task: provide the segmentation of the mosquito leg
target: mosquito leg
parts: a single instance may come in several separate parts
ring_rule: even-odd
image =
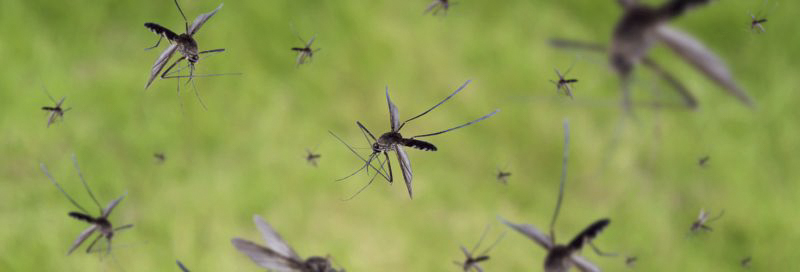
[[[471,254],[476,252],[476,251],[480,246],[486,235],[487,235],[491,225],[487,224],[479,240],[470,252]]]
[[[550,233],[551,243],[555,244],[555,239],[554,226],[558,216],[563,198],[564,189],[566,182],[567,168],[569,149],[569,122],[566,118],[563,123],[565,139],[564,137],[563,161],[562,166],[562,171],[557,202],[553,216],[550,225]]]
[[[359,154],[348,144],[335,134],[333,132],[329,131],[329,133],[333,136],[339,141],[343,144],[354,154],[363,162],[365,163],[368,161],[365,159]],[[375,171],[379,170],[375,167],[371,165],[368,165],[368,167],[372,167]],[[390,179],[378,171],[382,176],[388,180]]]
[[[372,176],[372,177],[367,184],[357,191],[355,194],[348,198],[343,201],[348,201],[352,199],[359,194],[364,190],[371,185],[371,184],[380,173],[376,173],[376,174]]]
[[[163,79],[171,78],[173,77],[168,76],[170,71],[171,70],[181,61],[187,58],[184,56],[182,56],[179,58],[162,73],[160,77]]]
[[[506,233],[507,232],[503,232],[497,239],[493,244],[488,247],[485,251],[480,254],[482,256],[486,256],[487,253],[503,239]]]
[[[73,205],[86,214],[89,214],[89,212],[77,203],[73,198],[69,196],[50,174],[45,164],[41,162],[40,167],[42,171],[48,178],[57,188]]]
[[[389,158],[388,156],[388,152],[383,152],[385,157],[385,160],[388,166],[388,170],[389,177],[387,181],[391,184],[392,182],[393,184],[393,175],[391,167],[391,163]],[[384,170],[382,164],[381,166],[381,170]],[[385,175],[384,176],[385,178]]]
[[[619,255],[620,254],[614,253],[610,253],[601,251],[599,248],[590,241],[588,243],[595,253],[600,256],[607,257],[615,257]]]
[[[98,241],[105,236],[101,235],[103,234],[99,234],[87,248],[86,251],[86,253],[90,253],[93,248]]]
[[[468,80],[451,94],[443,100],[429,109],[420,114],[405,121],[395,130],[399,131],[407,122],[409,122],[426,114],[441,105],[454,96],[466,87],[471,81],[472,80]]]
[[[101,213],[102,215],[103,209],[92,192],[88,185],[88,184],[84,178],[82,173],[77,162],[77,159],[75,154],[73,154],[72,157],[73,163],[75,168],[78,173],[79,177],[88,193],[97,206]]]
[[[475,120],[469,122],[462,125],[445,130],[433,133],[419,135],[411,137],[411,139],[417,138],[424,137],[432,136],[445,133],[454,130],[474,124],[486,119],[492,116],[498,112],[500,110],[496,110],[486,115]]]
[[[157,42],[154,46],[146,48],[145,47],[145,51],[153,49],[159,46],[161,41],[162,40],[164,36],[163,35],[159,35],[159,38]]]
[[[362,133],[364,133],[368,134],[373,141],[377,141],[377,140],[371,132],[362,124],[358,121],[357,120],[357,125],[359,126],[362,131]]]
[[[368,168],[369,164],[365,163],[364,165],[351,174],[344,177],[336,180],[337,181],[342,181],[347,179],[355,175],[361,171],[366,168]],[[369,158],[368,160],[371,160],[374,155],[374,152]]]
[[[186,33],[189,33],[188,28],[188,21],[185,16],[177,1],[178,0],[174,0],[176,6],[184,20],[185,24]]]

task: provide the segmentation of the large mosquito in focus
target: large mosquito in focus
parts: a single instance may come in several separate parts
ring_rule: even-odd
[[[190,26],[188,21],[177,1],[175,0],[175,4],[184,20],[185,24],[185,33],[178,34],[158,24],[150,22],[144,24],[144,26],[159,35],[159,39],[155,45],[145,50],[157,48],[162,39],[166,38],[170,44],[161,54],[152,67],[150,76],[146,84],[145,89],[147,89],[159,74],[162,79],[173,78],[188,78],[187,85],[194,77],[206,77],[211,76],[230,75],[228,74],[218,74],[194,75],[195,65],[200,59],[200,54],[224,52],[224,48],[201,51],[198,50],[198,45],[193,36],[199,31],[200,27],[222,8],[223,4],[221,4],[213,11],[198,16]],[[172,73],[169,72],[179,63],[186,59],[188,63],[189,72],[188,76],[178,75],[171,75],[176,72],[179,73],[182,68]],[[182,56],[161,73],[161,72],[176,51],[180,52]],[[200,99],[198,94],[198,100]]]
[[[325,257],[313,256],[303,260],[263,218],[254,214],[254,222],[261,233],[266,243],[266,247],[257,244],[250,241],[239,238],[232,239],[232,243],[237,250],[249,256],[251,260],[260,266],[271,270],[293,272],[344,272],[344,269],[340,270],[335,269],[332,264],[329,257]]]
[[[426,151],[437,151],[437,147],[431,143],[416,139],[420,138],[438,135],[474,124],[490,117],[498,112],[498,109],[484,116],[469,122],[452,128],[437,132],[413,136],[409,138],[405,138],[400,132],[406,123],[423,116],[444,103],[465,88],[471,81],[468,80],[454,92],[433,107],[415,116],[400,123],[399,115],[397,107],[391,101],[389,95],[388,86],[386,89],[386,96],[390,118],[390,125],[391,131],[384,133],[377,138],[359,121],[356,122],[362,132],[371,144],[372,153],[366,160],[351,147],[339,137],[332,133],[331,134],[344,144],[366,164],[341,180],[351,177],[362,170],[372,168],[377,172],[364,187],[359,190],[353,197],[362,191],[371,184],[378,175],[380,175],[389,182],[393,183],[393,177],[391,165],[388,154],[391,151],[395,151],[397,155],[397,159],[403,175],[410,198],[413,198],[412,185],[412,173],[411,164],[407,154],[404,149],[403,146]],[[381,169],[380,170],[371,164],[373,159],[376,159]],[[388,173],[384,172],[383,165],[385,162],[388,166]],[[384,155],[385,161],[381,161],[380,154]]]
[[[724,214],[724,210],[720,212],[718,216],[709,219],[710,213],[705,211],[705,209],[701,209],[697,219],[693,222],[690,228],[690,232],[696,232],[700,230],[710,231],[714,230],[706,224],[708,224],[721,218]]]
[[[550,82],[557,86],[557,91],[564,91],[564,93],[572,99],[574,99],[572,91],[572,87],[571,84],[578,82],[578,79],[566,79],[566,77],[573,67],[574,65],[569,67],[563,75],[562,75],[558,69],[554,69],[556,73],[559,78],[558,81],[549,80]]]
[[[501,219],[508,226],[524,235],[546,249],[548,253],[544,263],[544,268],[546,272],[562,272],[569,271],[573,265],[578,267],[582,271],[601,271],[598,267],[586,260],[576,254],[581,250],[584,244],[589,244],[599,256],[613,256],[614,254],[603,253],[597,247],[592,244],[592,240],[605,228],[610,224],[610,220],[606,218],[598,220],[587,227],[577,235],[566,245],[556,243],[554,227],[560,208],[563,197],[563,193],[566,180],[566,169],[568,158],[569,134],[569,126],[566,119],[564,123],[565,135],[565,140],[562,173],[557,204],[550,225],[550,236],[546,235],[532,225],[517,224]]]
[[[444,15],[447,15],[447,13],[451,5],[455,5],[457,3],[452,3],[448,0],[435,0],[430,4],[429,4],[423,14],[432,13],[435,17],[439,12],[443,12]]]
[[[312,36],[310,40],[307,42],[298,35],[300,34],[295,33],[300,41],[304,44],[304,47],[292,47],[291,50],[297,52],[298,54],[296,61],[297,68],[298,67],[306,62],[306,60],[312,60],[315,53],[321,50],[320,48],[314,49],[310,48],[315,40],[316,35]]]
[[[671,0],[661,6],[655,7],[640,4],[635,0],[618,0],[624,9],[624,13],[616,25],[612,37],[610,50],[602,45],[557,39],[552,42],[555,47],[581,49],[599,52],[609,53],[611,65],[621,79],[622,101],[623,108],[627,111],[631,109],[630,84],[633,69],[639,63],[650,69],[678,92],[683,98],[685,105],[690,108],[697,108],[697,100],[680,81],[647,56],[650,48],[658,42],[662,42],[674,52],[747,106],[752,106],[753,102],[748,95],[746,91],[736,84],[732,75],[725,64],[708,48],[689,34],[670,27],[666,23],[682,16],[686,11],[700,5],[707,4],[711,0]]]
[[[462,245],[460,248],[465,256],[466,259],[462,262],[454,261],[454,264],[462,268],[464,272],[468,272],[473,271],[484,272],[480,265],[481,262],[487,261],[491,258],[488,254],[489,251],[502,240],[506,233],[501,234],[492,244],[477,256],[474,255],[488,232],[489,228],[488,224],[477,244],[469,251]]]
[[[45,106],[41,108],[41,109],[50,113],[48,118],[47,127],[54,123],[59,118],[63,119],[64,114],[72,108],[65,108],[67,109],[62,108],[63,103],[67,97],[63,97],[57,102],[45,89],[44,91],[45,93],[52,102],[53,102],[54,106]]]
[[[92,249],[101,238],[107,239],[107,253],[111,252],[111,243],[115,233],[127,229],[132,228],[134,224],[129,224],[114,228],[108,218],[113,210],[123,199],[125,195],[118,198],[109,203],[106,208],[102,208],[89,187],[82,174],[74,156],[73,157],[73,163],[83,184],[89,195],[97,206],[99,210],[100,215],[96,217],[92,216],[88,211],[81,206],[68,194],[64,190],[56,181],[49,172],[44,164],[40,165],[42,171],[56,187],[80,212],[71,212],[67,215],[75,219],[92,224],[81,233],[73,243],[69,249],[67,254],[68,256],[93,234],[97,231],[99,234],[90,244],[86,249],[87,254],[94,251]]]

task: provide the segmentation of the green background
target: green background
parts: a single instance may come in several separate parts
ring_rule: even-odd
[[[721,56],[758,104],[753,110],[744,106],[662,47],[653,49],[654,58],[684,81],[701,102],[698,110],[636,108],[636,118],[621,118],[616,77],[599,54],[553,50],[546,42],[552,36],[607,43],[614,23],[621,12],[614,1],[460,1],[446,17],[423,16],[428,0],[402,1],[230,1],[195,35],[201,50],[225,47],[228,51],[198,62],[198,73],[240,72],[244,75],[196,79],[197,87],[209,109],[205,112],[188,88],[176,96],[176,82],[158,79],[146,92],[143,88],[152,63],[162,49],[143,51],[158,39],[142,23],[154,21],[179,32],[183,25],[172,1],[50,1],[4,0],[0,3],[0,151],[0,271],[176,271],[175,258],[196,271],[257,271],[261,270],[231,246],[230,239],[237,236],[263,243],[252,221],[253,213],[265,217],[303,257],[329,254],[349,271],[457,271],[451,261],[463,258],[457,245],[474,245],[487,223],[493,225],[487,240],[509,231],[484,266],[489,271],[540,271],[545,251],[498,222],[496,216],[545,228],[554,208],[561,167],[564,117],[571,121],[572,135],[568,182],[556,233],[562,243],[597,218],[610,217],[613,223],[594,241],[605,250],[639,257],[634,271],[738,271],[741,258],[752,256],[752,271],[800,270],[797,254],[799,174],[798,47],[797,23],[790,11],[800,8],[795,1],[783,1],[770,12],[765,34],[750,33],[748,11],[765,10],[761,1],[719,1],[689,13],[672,24],[695,35]],[[333,181],[355,170],[360,162],[328,133],[329,129],[356,146],[367,147],[354,122],[359,119],[377,134],[389,129],[383,89],[388,85],[403,120],[423,111],[469,79],[474,82],[447,104],[404,128],[406,135],[426,133],[463,123],[499,107],[501,113],[478,125],[431,138],[439,152],[409,151],[415,175],[415,198],[411,202],[402,183],[376,182],[352,201],[344,201],[369,179],[362,174],[342,183]],[[65,256],[65,252],[85,224],[65,216],[73,209],[39,170],[39,163],[47,164],[55,178],[85,206],[91,206],[69,158],[74,152],[87,179],[103,204],[128,191],[128,195],[110,218],[117,224],[134,223],[136,227],[115,237],[115,261],[81,253]],[[678,103],[679,98],[645,70],[636,70],[635,99]],[[306,38],[318,33],[316,46],[322,48],[311,64],[296,68],[290,47],[300,45],[290,25]],[[688,229],[701,208],[726,212],[709,233],[688,236]],[[571,75],[578,78],[574,101],[555,92],[553,68],[565,69],[575,62]],[[50,104],[43,87],[55,97],[67,96],[65,120],[46,129],[47,114],[39,108]],[[585,249],[583,254],[609,272],[626,270],[623,257],[602,258]],[[181,1],[188,19],[215,8],[219,2]],[[323,154],[318,169],[304,162],[305,147]],[[507,187],[494,180],[498,168],[514,172]],[[165,152],[167,161],[157,165],[152,153]],[[698,166],[699,157],[711,156],[706,168]]]

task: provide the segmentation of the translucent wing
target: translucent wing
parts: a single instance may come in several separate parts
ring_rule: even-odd
[[[390,117],[390,121],[391,129],[393,132],[398,130],[400,126],[399,122],[399,118],[398,115],[399,115],[397,107],[394,105],[390,99],[388,87],[387,85],[386,90],[386,97],[388,105]]]
[[[749,106],[753,106],[753,102],[744,89],[738,86],[735,82],[732,75],[725,64],[712,52],[701,43],[688,34],[667,26],[663,25],[656,28],[655,32],[659,39],[663,42],[673,51],[706,75],[708,77],[724,88],[732,95],[736,97],[742,102]]]
[[[291,258],[299,261],[302,260],[298,255],[268,223],[264,219],[258,215],[254,215],[254,222],[261,233],[265,241],[268,248],[279,254],[288,258]]]
[[[398,158],[398,162],[401,168],[402,172],[407,188],[409,195],[409,197],[413,199],[412,186],[412,173],[411,164],[407,154],[401,146],[397,145],[396,147],[396,151]]]
[[[237,250],[247,255],[251,258],[251,260],[260,266],[272,270],[282,272],[302,272],[302,264],[296,260],[288,258],[268,248],[263,247],[252,242],[238,238],[232,239],[232,243]]]
[[[76,249],[89,237],[97,230],[97,226],[95,225],[91,225],[91,226],[84,230],[76,239],[73,243],[68,251],[67,255],[69,255]]]
[[[124,195],[120,197],[111,202],[103,211],[101,217],[108,217],[115,207],[124,199],[125,195]]]
[[[553,247],[550,237],[539,230],[535,226],[526,224],[516,224],[505,220],[501,218],[501,221],[508,226],[520,233],[524,235],[535,242],[539,245],[548,250]]]
[[[167,63],[177,48],[177,45],[173,44],[169,44],[171,45],[165,49],[153,65],[151,69],[151,73],[147,83],[146,84],[145,89],[147,89],[158,75]]]
[[[197,17],[191,25],[188,30],[188,34],[193,35],[198,32],[201,26],[207,21],[217,12],[223,7],[223,4],[220,4],[216,9],[208,13],[202,14]]]

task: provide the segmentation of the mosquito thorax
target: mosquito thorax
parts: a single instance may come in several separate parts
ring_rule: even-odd
[[[308,258],[305,262],[306,267],[309,272],[326,272],[335,271],[330,263],[329,259],[317,256],[313,256]]]
[[[550,249],[546,258],[544,266],[546,271],[569,271],[572,265],[570,258],[569,258],[573,252],[568,246],[562,245],[557,245]]]

